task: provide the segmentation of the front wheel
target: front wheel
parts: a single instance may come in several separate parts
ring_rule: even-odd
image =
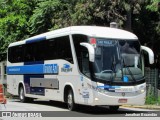
[[[109,106],[109,110],[112,111],[118,111],[119,107],[120,106]]]
[[[69,110],[71,111],[75,110],[76,106],[75,102],[74,101],[74,95],[72,90],[69,90],[67,96],[67,105]]]

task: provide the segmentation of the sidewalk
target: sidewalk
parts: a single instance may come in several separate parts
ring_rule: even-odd
[[[124,105],[121,107],[125,107],[136,108],[147,109],[151,109],[160,110],[160,105]]]

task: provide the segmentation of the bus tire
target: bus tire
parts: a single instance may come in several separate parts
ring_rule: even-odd
[[[23,86],[20,86],[19,91],[19,96],[20,102],[24,103],[27,102],[27,98],[25,97],[24,88]]]
[[[109,106],[109,110],[112,111],[118,111],[119,107],[120,106]]]
[[[74,101],[74,95],[72,90],[69,90],[67,96],[67,106],[70,111],[74,111],[76,109],[76,105]]]

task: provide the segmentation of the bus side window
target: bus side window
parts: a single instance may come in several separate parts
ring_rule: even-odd
[[[18,45],[20,46],[14,46],[9,48],[8,51],[8,59],[11,63],[15,63],[22,62],[24,59],[24,46],[22,45]]]
[[[57,46],[57,50],[56,48],[57,52],[57,59],[63,59],[73,64],[73,59],[71,49],[70,41],[69,36],[62,36],[64,37],[55,38]]]
[[[30,43],[32,44],[26,44],[25,49],[25,57],[24,55],[25,59],[24,62],[28,62],[35,61],[35,57],[36,51],[35,53],[36,48],[36,44],[34,43]]]
[[[8,51],[9,61],[13,63],[23,62],[27,62],[40,61],[49,60],[62,59],[67,61],[73,64],[73,60],[71,48],[69,36],[64,36],[60,37],[54,38],[47,40],[46,40],[35,42],[30,43],[23,45],[18,46],[10,47]]]

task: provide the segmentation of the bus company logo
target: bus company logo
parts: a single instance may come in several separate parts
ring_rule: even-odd
[[[43,72],[46,73],[58,73],[58,65],[56,64],[45,64],[43,67]]]
[[[64,64],[62,68],[61,67],[61,72],[72,72],[72,69],[70,65],[68,64]]]

